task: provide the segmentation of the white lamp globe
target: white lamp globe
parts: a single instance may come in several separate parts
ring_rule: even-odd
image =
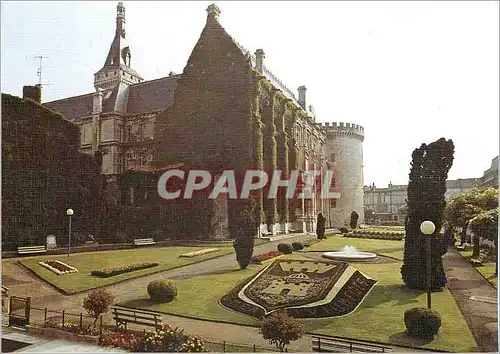
[[[67,213],[68,216],[72,216],[74,213],[73,209],[67,209],[66,213]]]
[[[426,235],[431,235],[434,233],[435,229],[435,224],[431,221],[426,220],[421,223],[420,228],[421,232]]]

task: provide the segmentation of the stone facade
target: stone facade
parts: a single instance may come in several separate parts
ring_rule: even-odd
[[[479,188],[485,189],[490,187],[494,188],[498,188],[498,173],[499,169],[498,160],[498,156],[493,159],[492,160],[491,165],[489,169],[485,171],[479,182]]]
[[[155,198],[144,200],[144,196],[150,196],[155,193],[154,183],[147,182],[148,165],[158,166],[157,171],[176,163],[209,167],[214,174],[230,168],[242,172],[247,169],[282,170],[282,178],[287,177],[291,170],[318,170],[324,172],[328,167],[338,166],[338,202],[321,199],[317,188],[310,199],[286,199],[283,192],[275,199],[264,198],[265,190],[258,196],[256,216],[260,223],[260,234],[287,233],[291,230],[302,232],[315,232],[315,219],[319,212],[335,214],[332,226],[344,226],[352,211],[356,210],[362,219],[362,197],[363,189],[362,154],[363,128],[354,124],[318,124],[312,108],[306,104],[306,86],[298,87],[298,99],[265,65],[265,52],[259,48],[253,55],[232,38],[219,23],[220,10],[214,4],[208,7],[206,24],[190,56],[182,74],[171,73],[168,77],[147,81],[131,68],[130,49],[125,40],[125,8],[120,2],[117,8],[117,26],[115,36],[103,67],[94,76],[95,93],[49,102],[45,105],[62,113],[81,126],[81,151],[89,153],[100,151],[103,155],[103,171],[108,181],[108,189],[122,190],[120,197],[114,192],[107,192],[108,198],[116,204],[159,203]],[[231,223],[238,208],[232,200],[220,200],[203,205],[212,212],[206,218],[218,233],[210,232],[212,238],[226,237]],[[133,183],[141,183],[148,186],[149,192],[137,194],[138,186]],[[329,156],[339,155],[339,159],[327,165]],[[119,186],[119,181],[126,175],[129,184]],[[138,173],[138,179],[129,176]]]

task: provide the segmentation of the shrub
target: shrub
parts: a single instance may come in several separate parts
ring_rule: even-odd
[[[356,211],[353,211],[350,216],[350,226],[353,230],[354,229],[356,228],[359,217],[359,213],[358,215]]]
[[[151,299],[155,301],[166,302],[173,300],[173,298],[177,296],[177,290],[175,286],[171,281],[167,280],[154,280],[148,284],[147,290],[149,295]]]
[[[288,316],[286,312],[278,311],[274,311],[263,319],[261,323],[260,333],[262,334],[264,339],[268,339],[270,343],[275,345],[281,352],[285,351],[287,345],[292,341],[297,340],[302,337],[305,332],[300,322],[295,319]]]
[[[303,247],[302,243],[298,242],[294,242],[293,244],[292,242],[292,246],[294,250],[300,250],[304,249],[304,245]]]
[[[293,253],[293,249],[292,245],[283,243],[279,243],[277,247],[278,251],[282,252],[284,254],[291,254]]]
[[[427,337],[431,337],[438,333],[439,329],[441,325],[441,318],[439,314],[435,311],[431,309],[425,308],[414,308],[407,310],[404,314],[404,320],[408,333],[413,336],[426,338]]]
[[[94,318],[93,328],[94,328],[100,315],[105,313],[109,310],[109,306],[111,305],[114,300],[114,296],[110,293],[104,289],[96,289],[98,290],[93,290],[84,298],[83,303],[83,307],[87,312],[90,316]]]
[[[338,230],[343,234],[348,233],[349,231],[346,227],[342,227]]]

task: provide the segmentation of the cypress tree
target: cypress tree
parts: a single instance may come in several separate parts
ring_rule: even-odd
[[[446,280],[441,256],[447,252],[443,237],[440,233],[445,205],[446,179],[453,162],[454,147],[453,140],[440,139],[428,145],[422,144],[420,148],[413,150],[410,177],[408,188],[408,213],[405,224],[405,233],[404,261],[401,271],[403,280],[410,289],[426,289],[427,266],[426,237],[431,237],[431,272],[432,276],[431,283],[433,289],[439,289],[445,285]],[[420,231],[420,224],[426,220],[432,221],[436,227],[434,234],[427,236]]]

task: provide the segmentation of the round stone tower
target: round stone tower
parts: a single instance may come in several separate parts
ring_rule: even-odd
[[[356,211],[359,216],[358,225],[364,222],[363,191],[363,152],[362,143],[364,139],[364,127],[350,123],[318,123],[326,132],[327,138],[324,153],[328,170],[333,171],[334,179],[331,185],[330,191],[340,193],[339,198],[326,201],[327,208],[323,211],[326,219],[326,225],[338,228],[344,226],[349,227],[351,212]]]

